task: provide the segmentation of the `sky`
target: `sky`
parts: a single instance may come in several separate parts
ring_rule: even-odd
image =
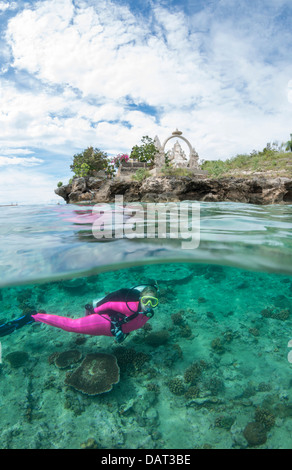
[[[59,180],[66,184],[73,175],[70,169],[73,156],[89,146],[99,148],[110,156],[130,152],[132,147],[140,143],[143,136],[158,137],[162,143],[177,127],[197,151],[201,160],[227,159],[238,154],[260,150],[269,142],[286,142],[292,132],[292,4],[291,0],[34,0],[0,1],[0,204],[19,203],[27,204],[63,202],[54,192]],[[171,139],[168,150],[176,142]]]

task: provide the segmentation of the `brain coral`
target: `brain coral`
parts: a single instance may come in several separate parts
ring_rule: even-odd
[[[91,396],[100,394],[111,390],[113,384],[119,383],[119,368],[117,362],[116,357],[110,354],[98,353],[88,354],[80,365],[71,375],[66,378],[65,383],[68,385],[81,392]]]

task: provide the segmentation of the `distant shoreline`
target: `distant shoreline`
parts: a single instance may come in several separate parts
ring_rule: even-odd
[[[15,204],[0,204],[0,207],[14,206],[18,206],[18,203],[13,203]]]

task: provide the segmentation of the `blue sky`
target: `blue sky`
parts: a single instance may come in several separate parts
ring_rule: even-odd
[[[237,154],[263,148],[267,142],[287,141],[292,130],[292,66],[291,61],[292,39],[292,0],[132,0],[41,0],[0,1],[0,203],[18,202],[27,203],[60,201],[53,191],[58,181],[67,182],[72,175],[69,167],[73,156],[90,145],[100,148],[111,156],[121,152],[129,153],[132,147],[140,142],[142,135],[158,136],[162,142],[177,126],[196,149],[201,159],[228,158]]]

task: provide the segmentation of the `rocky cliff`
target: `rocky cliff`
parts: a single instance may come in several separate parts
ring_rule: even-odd
[[[90,177],[73,179],[72,184],[64,185],[56,189],[55,193],[61,197],[68,203],[86,203],[115,202],[115,195],[123,195],[124,202],[164,202],[189,200],[204,201],[228,201],[258,204],[292,204],[292,179],[283,177],[271,178],[262,177],[246,178],[237,178],[231,177],[218,179],[197,177],[175,177],[165,176],[163,177],[150,177],[141,182],[135,181],[126,181],[122,179],[115,178],[111,180]]]

